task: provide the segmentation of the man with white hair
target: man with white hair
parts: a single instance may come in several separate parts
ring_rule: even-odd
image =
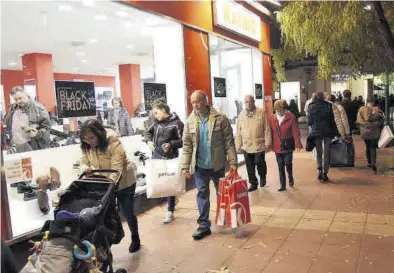
[[[249,191],[255,191],[258,187],[258,181],[256,175],[256,166],[260,179],[260,187],[264,187],[266,184],[267,167],[265,159],[265,152],[268,151],[271,145],[271,129],[264,109],[256,107],[253,95],[247,95],[244,100],[245,108],[239,115],[237,122],[236,140],[235,141],[238,152],[243,151],[249,180]]]

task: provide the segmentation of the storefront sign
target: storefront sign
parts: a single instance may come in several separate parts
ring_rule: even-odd
[[[260,17],[245,8],[241,5],[231,0],[216,0],[215,3],[215,8],[214,21],[215,25],[222,27],[247,37],[256,41],[261,42],[261,26]]]
[[[63,81],[55,81],[56,96],[57,104],[57,112],[58,118],[81,117],[96,116],[96,107],[95,88],[93,82],[85,82]]]
[[[166,103],[167,102],[166,89],[166,84],[154,83],[144,83],[144,90],[145,110],[147,111],[152,110],[152,106],[155,101],[159,99],[163,99]]]
[[[13,183],[23,181],[31,181],[32,179],[32,167],[31,158],[20,158],[18,159],[14,159],[5,161],[4,163],[5,175],[7,184],[8,183]]]
[[[226,80],[227,79],[223,78],[214,77],[214,96],[217,97],[226,97]]]
[[[255,84],[255,99],[262,99],[263,97],[263,95],[262,84]]]

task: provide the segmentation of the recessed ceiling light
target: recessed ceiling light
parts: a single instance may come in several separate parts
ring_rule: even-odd
[[[58,11],[61,11],[59,12],[64,11],[70,11],[72,10],[72,6],[70,5],[61,5],[58,7]]]
[[[9,62],[8,65],[11,66],[16,66],[17,64],[17,62]]]
[[[99,14],[95,16],[96,21],[97,20],[104,21],[108,20],[107,16],[103,14]]]
[[[99,42],[98,41],[97,39],[91,38],[93,39],[89,39],[89,43],[92,43],[90,44],[95,43]]]
[[[131,49],[135,47],[134,46],[130,44],[125,46],[127,49]]]
[[[129,21],[128,21],[124,23],[124,26],[127,27],[127,28],[132,26],[132,23]]]
[[[93,0],[81,0],[82,4],[85,6],[93,6],[95,4]]]
[[[371,5],[367,5],[363,8],[368,11],[372,9]]]
[[[84,59],[80,61],[83,63],[87,63],[87,61],[88,60]]]
[[[119,16],[120,17],[126,17],[130,14],[128,12],[124,11],[118,11],[114,13],[116,14],[115,15]]]
[[[76,52],[76,55],[79,56],[85,56],[85,53],[83,52]]]

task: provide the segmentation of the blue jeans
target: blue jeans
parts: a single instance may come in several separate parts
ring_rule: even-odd
[[[217,193],[218,187],[219,179],[225,176],[224,168],[215,172],[213,169],[203,169],[196,166],[196,170],[194,174],[194,180],[198,191],[197,196],[197,203],[200,216],[197,221],[200,228],[210,228],[212,222],[209,220],[210,204],[210,179],[212,179]]]
[[[133,185],[124,189],[119,190],[117,194],[118,202],[121,209],[122,213],[128,224],[132,237],[136,236],[137,237],[139,236],[138,229],[138,223],[137,218],[134,212],[134,202],[135,196],[134,198],[136,188],[136,184]]]
[[[168,207],[167,210],[173,212],[174,212],[175,208],[176,197],[175,196],[171,196],[167,198]],[[166,160],[167,158],[160,155],[154,152],[153,151],[152,158],[153,159],[161,159]]]

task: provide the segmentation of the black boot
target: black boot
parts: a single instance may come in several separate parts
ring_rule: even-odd
[[[376,165],[371,165],[371,167],[375,175],[377,174],[377,169]]]
[[[292,187],[294,186],[294,179],[291,175],[291,178],[289,175],[289,186]]]
[[[248,189],[249,192],[253,192],[253,191],[257,190],[258,187],[256,186],[258,185],[252,184],[251,183]]]
[[[286,190],[286,179],[284,175],[283,179],[281,176],[280,181],[280,188],[279,186],[278,191],[282,191]]]
[[[129,251],[131,253],[137,252],[140,248],[141,244],[140,246],[140,239],[138,235],[133,235],[132,238],[132,243],[130,244]]]
[[[260,180],[260,187],[265,187],[266,183],[266,177],[261,177]]]
[[[287,164],[286,167],[288,175],[289,185],[291,187],[295,186],[294,185],[294,180],[293,175],[292,164]]]
[[[324,173],[323,176],[323,182],[328,182],[329,180],[327,173]]]
[[[318,178],[319,182],[323,182],[323,173],[321,169],[319,169],[319,171]]]

